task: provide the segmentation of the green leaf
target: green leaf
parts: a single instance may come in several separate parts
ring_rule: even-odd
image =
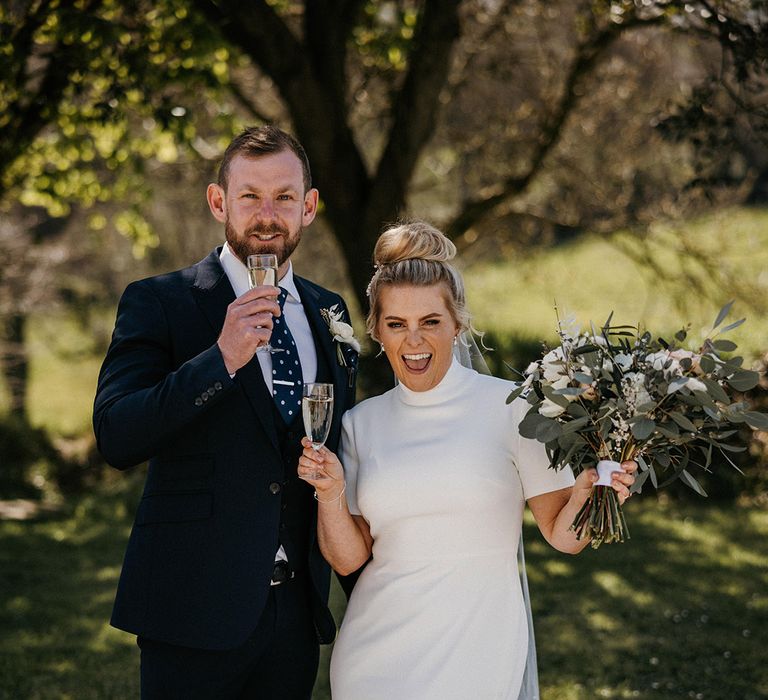
[[[522,437],[530,439],[536,439],[536,433],[539,425],[550,420],[538,413],[536,409],[532,409],[521,421],[518,427],[519,432]]]
[[[743,415],[748,425],[759,430],[768,430],[768,414],[755,411],[745,411]]]
[[[506,400],[506,403],[509,404],[522,395],[526,388],[526,387],[522,386],[512,391]]]
[[[591,384],[593,380],[593,378],[591,375],[579,372],[575,372],[573,376],[575,380],[582,383]]]
[[[739,370],[731,376],[726,379],[727,383],[734,389],[741,392],[747,391],[755,387],[759,382],[759,375],[757,372],[749,370]]]
[[[570,421],[569,421],[562,426],[562,433],[565,434],[571,433],[576,431],[588,424],[590,421],[590,416],[583,416]]]
[[[635,493],[642,494],[642,486],[649,476],[650,472],[648,471],[643,471],[637,475],[633,484],[630,489],[630,493]]]
[[[725,339],[720,339],[712,342],[712,346],[717,350],[727,352],[729,352],[737,349],[738,346],[733,341]]]
[[[713,329],[718,327],[726,317],[730,311],[733,304],[735,300],[731,300],[720,310],[713,325]]]
[[[700,495],[706,497],[707,497],[707,494],[701,486],[696,480],[687,470],[683,469],[680,475],[680,480]]]
[[[720,331],[720,333],[724,333],[726,332],[734,329],[742,324],[746,321],[746,317],[732,323],[725,327]]]
[[[700,364],[701,368],[704,372],[708,374],[714,371],[716,364],[715,360],[709,355],[705,354],[700,357]]]
[[[716,400],[728,405],[730,400],[727,394],[720,384],[716,381],[702,376],[701,380],[705,385],[710,395]]]
[[[557,421],[550,419],[545,419],[545,422],[539,424],[536,429],[536,439],[541,442],[547,443],[558,438],[561,434],[562,430],[562,426]]]
[[[687,337],[687,333],[685,329],[681,329],[675,333],[675,338],[680,342],[684,341]]]
[[[631,431],[634,437],[639,440],[643,440],[649,437],[654,432],[656,425],[654,421],[646,417],[642,417],[631,425]]]
[[[579,355],[586,354],[592,352],[599,351],[600,347],[594,344],[588,344],[573,350],[572,355]]]
[[[580,403],[576,402],[571,402],[566,412],[570,415],[576,417],[580,417],[584,416],[589,415],[588,413]]]
[[[690,432],[697,432],[697,428],[687,417],[682,414],[674,411],[669,414],[673,421],[682,428]]]

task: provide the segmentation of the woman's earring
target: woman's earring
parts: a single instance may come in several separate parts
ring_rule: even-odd
[[[380,344],[380,350],[376,357],[380,357],[381,355],[385,353],[385,349],[383,344]]]
[[[457,334],[454,338],[453,345],[456,346],[458,345],[458,336]]]

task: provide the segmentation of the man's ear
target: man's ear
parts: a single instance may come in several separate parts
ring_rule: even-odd
[[[219,185],[215,183],[208,184],[206,193],[208,205],[214,218],[221,223],[226,222],[226,199],[224,189]]]
[[[312,188],[305,194],[303,206],[302,219],[302,223],[303,227],[308,226],[315,218],[317,211],[319,195],[318,190],[314,188]]]

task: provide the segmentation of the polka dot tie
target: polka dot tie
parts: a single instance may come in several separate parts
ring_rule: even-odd
[[[283,315],[273,318],[273,329],[270,343],[278,352],[272,353],[272,372],[273,398],[280,413],[286,424],[290,424],[301,411],[302,383],[302,372],[297,347]],[[281,288],[278,301],[282,312],[287,296],[287,291]]]

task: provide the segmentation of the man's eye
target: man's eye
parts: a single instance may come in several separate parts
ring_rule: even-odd
[[[257,195],[253,193],[246,193],[242,195],[243,198],[250,199],[256,199],[257,197]]]
[[[290,201],[294,198],[290,195],[286,194],[283,194],[278,196],[278,200],[283,201]]]

